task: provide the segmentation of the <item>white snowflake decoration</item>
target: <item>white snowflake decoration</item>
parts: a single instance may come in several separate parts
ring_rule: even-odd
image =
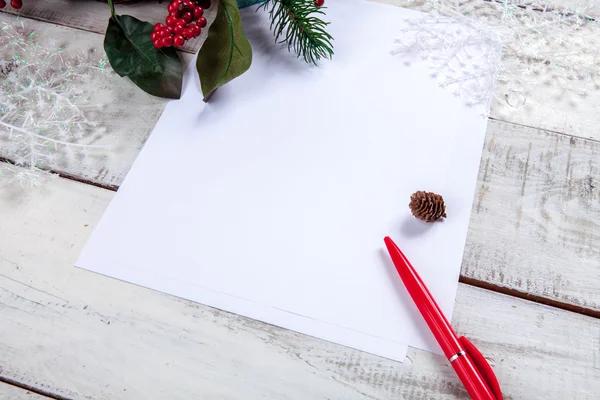
[[[468,105],[485,104],[488,112],[493,96],[504,99],[509,106],[517,107],[525,103],[527,96],[525,86],[538,83],[541,73],[562,91],[586,97],[600,74],[600,39],[591,34],[588,27],[597,22],[587,14],[593,7],[591,1],[572,8],[553,9],[543,2],[516,0],[491,1],[477,0],[461,1],[427,0],[423,2],[412,1],[414,8],[431,11],[429,16],[407,20],[409,26],[397,41],[398,46],[392,53],[402,55],[408,64],[419,61],[426,61],[441,86],[449,88],[455,95],[463,97]],[[496,83],[504,84],[502,93],[498,93]]]
[[[498,70],[497,66],[501,56],[502,42],[503,38],[496,33],[488,31],[484,26],[473,21],[464,21],[459,24],[455,18],[429,16],[422,18],[405,20],[409,27],[404,30],[402,37],[396,40],[398,47],[391,53],[405,57],[405,65],[410,66],[414,61],[426,62],[431,70],[431,77],[437,79],[440,87],[450,89],[455,96],[459,96],[465,99],[467,105],[471,106],[482,105],[488,108],[497,77]]]
[[[16,21],[12,24],[4,24],[0,30],[0,157],[21,168],[4,167],[4,174],[11,174],[11,181],[38,186],[56,165],[64,164],[73,159],[84,160],[90,150],[106,147],[91,144],[104,130],[96,121],[95,117],[101,107],[89,103],[85,83],[94,78],[97,73],[106,73],[105,60],[94,60],[92,55],[68,55],[59,48],[49,48],[38,45],[34,32],[28,32],[22,23]]]

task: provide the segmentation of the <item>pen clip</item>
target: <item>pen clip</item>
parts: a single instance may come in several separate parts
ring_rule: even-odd
[[[502,400],[503,398],[501,390],[497,379],[491,367],[481,352],[465,337],[461,336],[458,340],[463,345],[466,352],[469,355],[473,362],[497,400]]]

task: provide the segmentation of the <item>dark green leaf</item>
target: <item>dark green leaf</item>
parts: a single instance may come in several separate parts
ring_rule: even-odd
[[[153,30],[153,25],[127,15],[121,16],[117,15],[110,18],[104,42],[104,48],[113,70],[121,76],[127,76],[139,87],[146,92],[156,96],[177,99],[181,97],[182,79],[182,66],[176,51],[172,48],[155,49],[150,37]]]
[[[250,44],[243,31],[239,11],[235,0],[219,0],[216,19],[210,27],[208,37],[201,49],[198,56],[196,65],[200,78],[204,101],[208,101],[217,88],[239,76],[249,69],[252,59],[252,52]]]

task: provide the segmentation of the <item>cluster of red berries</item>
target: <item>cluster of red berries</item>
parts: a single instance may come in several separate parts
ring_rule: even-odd
[[[159,23],[155,25],[151,38],[156,48],[176,46],[179,47],[183,45],[187,39],[193,38],[199,36],[202,28],[206,26],[207,20],[203,17],[204,9],[210,8],[210,0],[197,1],[193,0],[172,0],[168,7],[169,14],[166,18],[166,25]]]
[[[23,5],[22,0],[11,0],[10,3],[11,7],[15,9],[20,9],[22,6]],[[5,7],[7,3],[6,2],[5,0],[0,0],[0,9]]]

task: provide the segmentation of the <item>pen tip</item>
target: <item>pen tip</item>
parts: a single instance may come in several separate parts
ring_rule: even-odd
[[[384,241],[389,253],[393,256],[395,255],[402,254],[401,250],[399,248],[395,242],[388,236],[384,237]]]

